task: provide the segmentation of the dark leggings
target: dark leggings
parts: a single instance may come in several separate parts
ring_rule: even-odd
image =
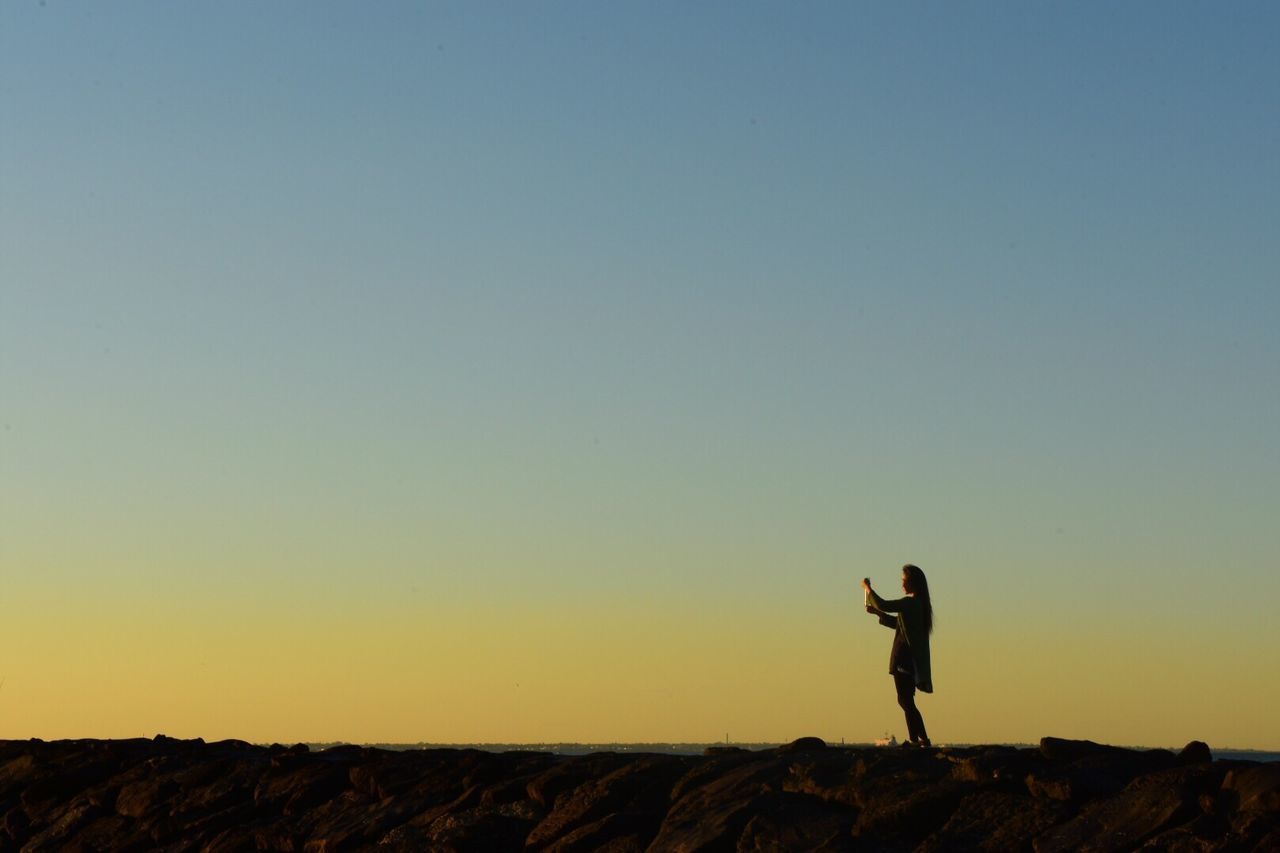
[[[908,729],[909,739],[913,741],[928,741],[924,722],[922,716],[915,703],[915,697],[916,688],[914,674],[897,672],[893,675],[897,692],[898,703],[904,712]]]

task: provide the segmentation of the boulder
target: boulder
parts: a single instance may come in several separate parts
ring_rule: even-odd
[[[768,810],[777,801],[788,766],[776,756],[753,753],[749,761],[737,760],[738,756],[710,759],[672,787],[672,803],[652,844],[654,850],[687,851],[734,847],[747,824],[755,814]],[[706,764],[714,765],[720,772],[708,773]]]
[[[593,853],[597,851],[613,851],[617,853],[632,851],[639,853],[646,850],[655,833],[657,821],[654,816],[634,813],[614,813],[576,828],[544,848],[547,853]]]
[[[119,815],[131,818],[141,818],[151,812],[168,805],[169,801],[179,792],[179,785],[170,777],[150,777],[124,785],[117,794],[114,805],[115,812]]]
[[[1249,767],[1238,768],[1230,770],[1223,780],[1222,789],[1230,795],[1234,801],[1235,807],[1242,811],[1276,812],[1280,810],[1280,762],[1268,762]]]
[[[789,743],[779,747],[775,751],[779,754],[788,754],[798,752],[807,752],[827,749],[827,744],[823,740],[817,737],[810,736],[799,738]]]
[[[1178,762],[1182,764],[1192,764],[1212,762],[1213,758],[1212,753],[1207,744],[1201,741],[1191,741],[1182,749],[1178,755]]]
[[[868,798],[853,828],[853,834],[860,839],[869,840],[873,839],[897,848],[913,849],[948,822],[970,787],[948,777],[928,785],[923,785],[892,795],[876,795]]]
[[[857,813],[853,810],[809,797],[785,792],[762,802],[763,807],[750,817],[737,838],[736,848],[743,853],[750,851],[809,851],[813,850],[834,851],[855,849],[855,842],[850,833]]]
[[[1219,780],[1210,767],[1195,765],[1164,770],[1137,777],[1119,795],[1090,804],[1074,818],[1037,837],[1034,842],[1035,853],[1066,853],[1070,851],[1117,851],[1134,849],[1161,832],[1181,822],[1186,822],[1202,813],[1198,803],[1201,794],[1216,788]]]
[[[1087,756],[1116,751],[1116,747],[1101,744],[1088,740],[1072,740],[1046,736],[1040,740],[1040,750],[1044,757],[1052,761],[1073,761]]]
[[[675,782],[687,772],[690,762],[685,756],[655,755],[639,755],[601,778],[589,780],[556,798],[553,810],[529,833],[527,843],[534,846],[545,845],[584,825],[616,813],[624,813],[645,819],[643,832],[650,838],[657,833],[658,825],[669,801],[669,794]]]
[[[849,753],[831,750],[819,754],[795,756],[788,762],[787,773],[782,782],[782,791],[806,795],[827,803],[834,803],[853,808],[858,804],[855,782],[854,762]]]
[[[1025,793],[993,788],[973,792],[964,796],[943,826],[926,838],[917,849],[921,853],[945,853],[956,850],[1010,851],[1027,849],[1033,839],[1055,825],[1070,818],[1075,812],[1067,802],[1032,798]]]
[[[954,750],[942,752],[944,756],[951,764],[951,775],[957,779],[970,782],[1007,784],[1020,787],[1023,781],[1029,774],[1045,765],[1044,757],[1036,750],[997,746],[975,748],[962,751]]]

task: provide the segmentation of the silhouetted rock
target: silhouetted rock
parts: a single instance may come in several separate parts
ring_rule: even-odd
[[[1092,803],[1073,819],[1048,831],[1034,840],[1036,853],[1053,853],[1071,851],[1114,851],[1135,849],[1164,830],[1190,821],[1201,813],[1198,803],[1201,794],[1217,788],[1221,778],[1210,766],[1188,766],[1159,771],[1136,778],[1117,796]]]
[[[917,848],[923,853],[963,850],[1009,851],[1027,849],[1035,837],[1072,816],[1073,810],[1067,803],[1031,798],[1027,794],[993,788],[966,793],[945,823]]]
[[[931,750],[830,748],[817,738],[802,738],[779,748],[753,752],[735,748],[700,756],[612,753],[567,757],[548,753],[439,749],[395,751],[349,746],[314,752],[301,745],[258,747],[239,741],[208,743],[161,737],[123,741],[0,741],[0,850],[258,850],[521,851],[865,850],[938,852],[957,850],[1135,850],[1207,851],[1280,849],[1280,764],[1213,760],[1206,746],[1194,741],[1177,755],[1166,750],[1130,750],[1090,742],[1045,738],[1037,750],[990,746]]]
[[[1207,744],[1201,741],[1191,741],[1181,750],[1178,756],[1179,763],[1186,764],[1207,763],[1213,760],[1211,751]]]
[[[656,834],[660,820],[655,818],[665,812],[669,794],[674,783],[687,772],[691,760],[681,756],[657,755],[642,755],[634,758],[601,778],[588,779],[572,790],[557,796],[553,810],[529,834],[528,843],[535,846],[545,844],[585,825],[619,813],[632,816],[646,841]]]
[[[1040,751],[1047,758],[1054,761],[1072,761],[1094,755],[1126,751],[1120,748],[1096,743],[1088,740],[1074,740],[1051,737],[1043,737],[1040,742]]]
[[[776,756],[750,752],[747,757],[756,760],[738,760],[740,755],[707,761],[717,772],[699,772],[707,767],[696,768],[672,787],[671,802],[654,843],[655,848],[666,850],[692,850],[734,846],[743,829],[755,814],[765,810],[781,789],[785,766]]]
[[[1251,766],[1232,769],[1227,773],[1222,785],[1223,789],[1235,795],[1237,808],[1242,811],[1280,812],[1280,761]]]
[[[797,739],[788,744],[778,747],[776,751],[780,754],[787,754],[797,752],[805,752],[825,749],[827,746],[824,740],[817,737],[808,736]]]

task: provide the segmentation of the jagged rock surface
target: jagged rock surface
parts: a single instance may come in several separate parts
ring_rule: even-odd
[[[760,752],[718,749],[703,756],[603,753],[568,758],[548,753],[436,749],[399,752],[351,746],[312,752],[305,747],[261,747],[238,741],[207,743],[158,737],[154,740],[0,741],[0,851],[291,850],[582,851],[951,850],[1106,851],[1138,850],[1223,851],[1280,849],[1280,763],[1211,761],[1207,747],[1193,743],[1181,752],[1130,750],[1046,737],[1038,750],[993,746],[930,750],[830,748],[814,737]]]

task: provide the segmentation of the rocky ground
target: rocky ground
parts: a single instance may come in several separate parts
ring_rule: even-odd
[[[1207,747],[1194,742],[1181,752],[1129,750],[1045,737],[1038,750],[991,746],[931,750],[829,747],[813,737],[761,752],[714,748],[702,756],[601,753],[567,758],[547,753],[435,749],[398,752],[352,746],[309,752],[306,747],[260,747],[237,741],[184,741],[160,737],[153,740],[0,741],[0,850],[404,850],[691,851],[695,850],[1050,851],[1154,849],[1179,851],[1280,850],[1280,763],[1212,761]]]

